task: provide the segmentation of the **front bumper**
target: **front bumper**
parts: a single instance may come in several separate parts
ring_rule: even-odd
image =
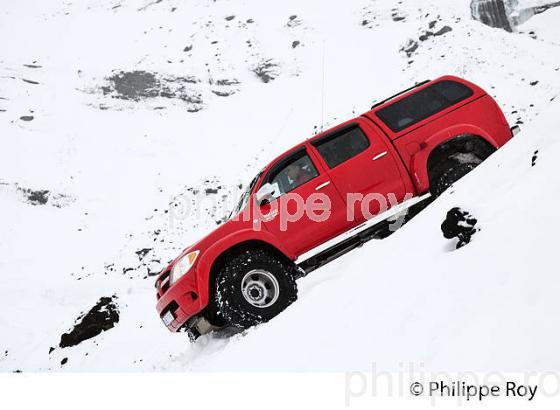
[[[175,332],[179,331],[184,324],[202,310],[201,302],[195,280],[196,276],[194,268],[173,286],[169,286],[169,271],[165,271],[156,282],[157,296],[158,300],[156,305],[156,309],[165,326],[171,331]]]

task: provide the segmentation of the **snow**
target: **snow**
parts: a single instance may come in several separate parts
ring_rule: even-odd
[[[512,34],[471,21],[469,1],[410,1],[397,5],[390,1],[319,2],[200,1],[165,1],[145,7],[150,1],[27,2],[16,2],[0,10],[0,37],[5,41],[0,62],[0,289],[0,371],[32,371],[339,370],[370,369],[371,363],[392,370],[402,362],[424,363],[427,369],[519,370],[556,368],[560,363],[555,351],[560,334],[551,324],[558,315],[558,278],[555,266],[555,232],[559,228],[551,207],[560,195],[556,168],[560,55],[556,8],[533,17]],[[521,123],[522,133],[401,230],[385,240],[372,242],[299,280],[299,300],[273,321],[232,337],[205,336],[190,346],[185,335],[169,334],[155,312],[154,278],[149,276],[216,225],[239,194],[239,183],[247,183],[258,170],[282,151],[319,130],[367,110],[371,104],[420,80],[452,73],[476,82],[497,98],[511,124]],[[195,76],[198,83],[184,85],[203,100],[200,112],[188,113],[189,104],[177,98],[156,97],[135,101],[104,96],[102,89],[113,72],[137,70],[156,73],[163,78]],[[75,347],[48,351],[101,296],[117,297],[121,319],[115,327]],[[447,211],[456,205],[472,213],[481,226],[470,244],[456,251],[452,242],[444,239],[439,227]],[[252,70],[270,58],[277,66],[277,78],[264,84]],[[181,197],[197,202],[196,213],[176,219],[175,202]],[[51,191],[46,205],[31,205],[23,193],[25,189]],[[219,79],[237,79],[233,94],[225,97],[214,94]],[[434,20],[436,30],[451,26],[449,34],[418,40]],[[418,48],[409,58],[401,49],[410,40],[418,42]],[[534,150],[538,150],[535,166],[530,166]],[[404,20],[393,20],[394,8]],[[143,258],[135,252],[151,248]]]
[[[519,30],[528,33],[533,32],[538,40],[544,41],[558,45],[560,45],[560,35],[557,29],[554,28],[560,18],[560,7],[550,9],[543,13],[533,16],[530,20],[519,26]]]

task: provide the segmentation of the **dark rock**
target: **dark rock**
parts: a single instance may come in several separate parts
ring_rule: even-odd
[[[138,9],[138,11],[143,11],[147,9],[149,7],[153,5],[155,5],[160,3],[164,0],[155,0]]]
[[[22,202],[32,205],[44,205],[48,203],[50,205],[59,208],[65,207],[75,200],[73,197],[59,193],[54,193],[48,190],[41,189],[37,190],[22,187],[15,183],[16,191]]]
[[[138,257],[141,262],[145,256],[151,251],[154,249],[152,248],[144,248],[135,252]]]
[[[192,50],[193,48],[193,46],[191,45],[187,46],[186,46],[183,51],[186,52],[188,52]]]
[[[447,33],[452,31],[452,29],[451,27],[446,25],[447,26],[445,26],[433,34],[434,36],[438,36],[443,35]]]
[[[137,70],[137,71],[126,72],[122,71],[116,72],[106,79],[107,83],[100,88],[103,94],[116,98],[135,101],[140,101],[149,98],[155,98],[160,97],[172,99],[179,99],[189,104],[188,111],[195,112],[202,109],[202,99],[199,93],[187,87],[187,84],[194,84],[200,82],[197,78],[190,76],[185,77],[161,76],[151,72]]]
[[[510,20],[505,5],[504,0],[471,0],[471,14],[472,18],[488,26],[503,29],[509,32],[513,32],[512,22]]]
[[[520,9],[516,8],[512,14],[508,16],[510,21],[513,26],[516,26],[522,24],[534,16],[543,13],[551,8],[560,7],[560,1],[554,1],[549,0],[547,3],[542,5]],[[530,32],[529,35],[536,40],[536,36],[534,32]],[[513,4],[517,5],[517,0],[508,0],[511,2],[516,2]]]
[[[393,9],[392,12],[391,17],[393,21],[397,22],[405,20],[405,16],[400,15],[398,9]]]
[[[291,15],[288,20],[287,24],[286,25],[291,28],[294,27],[295,27],[301,24],[301,22],[297,17],[297,15]]]
[[[536,150],[535,150],[533,155],[532,158],[532,166],[535,166],[538,156],[538,152],[540,151]]]
[[[119,311],[116,302],[116,296],[111,297],[101,297],[95,306],[91,308],[89,312],[77,319],[75,326],[69,333],[64,333],[61,337],[59,345],[62,348],[78,345],[80,343],[85,340],[90,339],[98,335],[102,332],[113,328],[119,321]]]
[[[518,0],[471,0],[471,14],[472,18],[485,24],[491,27],[500,28],[512,33],[515,27],[525,22],[536,15],[544,12],[551,8],[560,7],[560,1],[550,1],[543,5],[525,8],[518,8]],[[530,31],[529,34],[532,38],[536,38],[535,32]]]
[[[299,44],[300,46],[300,41],[296,40],[297,41],[293,41],[292,44],[292,48],[296,48]]]
[[[459,207],[455,207],[447,212],[446,218],[441,225],[441,229],[443,234],[446,239],[458,238],[458,241],[455,248],[458,249],[469,243],[473,235],[477,232],[478,228],[475,228],[477,221],[469,212],[461,210]]]
[[[192,106],[187,108],[187,112],[194,113],[202,110],[202,107],[200,106]]]
[[[452,31],[451,27],[447,25],[435,32],[428,30],[419,35],[418,39],[420,42],[424,42],[432,37],[444,35]],[[407,57],[411,57],[413,53],[417,50],[419,46],[419,42],[409,39],[407,43],[399,50],[406,53]],[[432,21],[429,25],[430,28],[433,28],[435,25],[435,21]]]
[[[258,63],[258,65],[252,70],[265,84],[275,79],[278,75],[277,71],[278,65],[274,63],[272,59],[267,59],[269,60],[264,60]]]
[[[19,193],[23,194],[25,200],[28,204],[35,205],[44,205],[48,202],[50,191],[46,190],[33,190],[25,188],[18,187],[17,190]]]
[[[159,81],[153,73],[142,71],[133,71],[131,72],[118,72],[108,78],[110,85],[102,88],[103,94],[109,94],[113,92],[120,98],[134,100],[138,100],[142,98],[159,96],[161,86]]]
[[[231,95],[235,94],[235,90],[233,91],[212,90],[211,90],[212,93],[218,96],[223,97],[231,96]]]
[[[34,118],[34,116],[22,116],[21,115],[20,120],[28,122],[33,120]]]
[[[409,58],[416,50],[417,50],[419,46],[418,42],[411,40],[409,40],[405,46],[400,50],[403,51],[404,51]]]
[[[420,41],[425,41],[430,37],[434,35],[434,33],[430,31],[426,31],[425,33],[420,35],[419,38]]]
[[[216,85],[223,86],[239,85],[241,83],[236,79],[221,79],[216,81]]]
[[[68,358],[66,357],[61,360],[61,365],[65,365],[68,361]]]
[[[235,15],[233,15],[225,17],[226,22],[227,21],[230,21],[234,19],[235,17]]]

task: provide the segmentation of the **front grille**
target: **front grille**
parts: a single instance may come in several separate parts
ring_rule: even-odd
[[[169,288],[170,286],[170,274],[169,272],[165,274],[164,274],[162,278],[162,282],[161,289],[163,295]]]
[[[158,291],[157,292],[157,296],[158,300],[160,298],[166,293],[170,286],[170,271],[168,271],[163,273],[156,283]]]

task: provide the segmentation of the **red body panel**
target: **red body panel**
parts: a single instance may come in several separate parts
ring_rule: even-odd
[[[193,250],[200,250],[199,256],[191,270],[172,285],[168,285],[170,269],[179,258],[174,261],[161,273],[156,282],[158,298],[157,310],[161,317],[171,308],[175,320],[167,326],[172,331],[177,331],[189,319],[195,316],[208,305],[211,268],[217,258],[230,248],[248,241],[258,241],[275,248],[290,260],[363,222],[363,214],[357,210],[353,211],[357,217],[352,221],[347,221],[347,193],[394,195],[393,201],[401,202],[407,194],[419,195],[429,190],[427,163],[430,154],[438,145],[460,135],[467,134],[480,136],[496,148],[502,147],[512,136],[510,128],[502,112],[494,100],[476,85],[456,77],[446,76],[423,85],[392,99],[354,119],[339,125],[297,146],[278,157],[267,166],[253,190],[247,207],[255,207],[255,193],[262,184],[268,171],[288,155],[304,148],[318,172],[317,176],[293,190],[305,200],[318,190],[329,197],[331,204],[331,212],[327,221],[315,222],[304,216],[289,224],[286,232],[280,230],[278,217],[271,214],[263,219],[261,229],[255,229],[254,222],[255,216],[231,219],[182,253],[180,257]],[[376,114],[379,110],[444,79],[462,83],[472,90],[471,96],[399,132],[393,132]],[[357,124],[369,141],[369,147],[350,159],[330,169],[318,150],[313,145],[313,141],[351,124]],[[372,201],[369,209],[370,215],[380,212],[378,202]],[[274,204],[273,202],[260,208],[262,215],[268,215]]]
[[[503,146],[511,137],[511,131],[507,123],[499,120],[498,112],[502,115],[499,108],[490,96],[486,95],[469,104],[463,105],[432,121],[416,128],[413,132],[408,133],[393,141],[394,147],[400,155],[411,176],[419,194],[428,191],[429,185],[427,170],[427,161],[430,154],[438,145],[459,135],[467,134],[480,136],[496,148]],[[468,120],[476,117],[476,121]]]
[[[355,193],[365,195],[371,193],[380,194],[386,198],[386,203],[389,204],[388,194],[394,194],[396,200],[400,203],[404,199],[406,188],[410,189],[411,185],[404,182],[409,180],[408,173],[401,168],[402,164],[395,150],[380,129],[365,118],[357,118],[334,128],[334,130],[350,124],[357,124],[369,140],[370,146],[365,150],[350,160],[339,165],[333,169],[329,169],[326,163],[316,149],[309,145],[313,151],[322,168],[326,170],[331,180],[343,199],[345,206],[344,212],[346,215],[347,195]],[[353,205],[354,225],[363,222],[366,215],[359,209],[360,205],[356,201]],[[381,205],[378,200],[368,201],[368,213],[375,216],[380,210]],[[319,139],[325,134],[321,134],[310,141]],[[382,156],[377,160],[373,160],[377,155]],[[330,130],[326,133],[334,131]]]
[[[284,223],[286,229],[282,229],[282,221],[279,213],[271,212],[280,199],[275,199],[269,204],[262,206],[261,210],[264,215],[275,215],[263,221],[265,229],[287,247],[292,255],[299,255],[338,234],[349,228],[350,224],[346,220],[346,205],[326,171],[317,166],[317,158],[311,157],[319,172],[318,176],[290,192],[299,195],[304,201],[310,201],[317,188],[324,185],[320,192],[329,196],[331,213],[327,221],[321,222],[313,221],[305,212],[296,221]],[[297,216],[298,204],[294,201],[287,201],[285,205],[286,213]]]

